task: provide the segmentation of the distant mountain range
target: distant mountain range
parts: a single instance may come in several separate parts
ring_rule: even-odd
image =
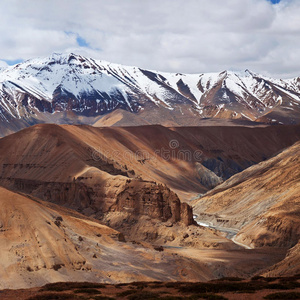
[[[119,109],[123,111],[133,126],[135,122],[147,124],[196,125],[202,118],[239,119],[266,123],[287,124],[295,124],[300,122],[300,77],[287,80],[272,79],[247,70],[243,73],[236,73],[229,71],[218,73],[186,74],[176,73],[168,73],[145,70],[137,67],[131,67],[88,58],[74,54],[54,54],[48,57],[29,60],[0,71],[0,134],[5,134],[36,123],[82,123],[93,124],[107,114]]]

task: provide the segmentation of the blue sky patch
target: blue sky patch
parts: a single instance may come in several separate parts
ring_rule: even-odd
[[[267,0],[269,1],[273,4],[277,4],[282,0]]]
[[[15,65],[24,61],[25,60],[20,59],[12,60],[7,60],[3,59],[3,61],[4,61],[9,65]]]
[[[83,47],[85,47],[90,48],[89,43],[82,37],[77,33],[76,32],[68,31],[63,31],[68,35],[72,35],[74,36],[75,34],[76,38],[76,41],[78,45],[78,46]]]
[[[86,41],[86,40],[82,38],[82,37],[78,35],[76,39],[77,43],[80,47],[89,47],[89,45]]]

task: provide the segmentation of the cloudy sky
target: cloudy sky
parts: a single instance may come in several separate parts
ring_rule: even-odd
[[[102,60],[156,70],[171,72],[196,73],[221,71],[227,69],[240,71],[247,68],[256,72],[279,78],[300,76],[300,0],[41,0],[0,0],[1,17],[0,22],[0,67],[30,58],[49,55],[54,52],[74,52]]]

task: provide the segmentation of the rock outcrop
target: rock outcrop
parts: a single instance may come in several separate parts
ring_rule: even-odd
[[[123,191],[117,195],[116,203],[111,207],[110,211],[124,211],[131,212],[136,215],[145,215],[151,217],[149,218],[157,219],[164,222],[169,221],[173,223],[182,222],[187,226],[195,223],[193,219],[192,208],[186,203],[181,203],[177,195],[165,186],[153,182],[131,181],[126,184]]]

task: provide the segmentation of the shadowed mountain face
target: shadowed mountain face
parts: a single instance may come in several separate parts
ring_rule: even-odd
[[[212,127],[177,127],[173,129],[187,140],[193,142],[197,147],[203,151],[201,163],[206,167],[224,180],[254,164],[256,164],[276,154],[283,149],[291,145],[300,139],[300,126],[271,126],[263,128],[231,127],[220,127],[214,126]]]
[[[270,246],[291,247],[298,243],[300,236],[300,186],[299,182],[300,158],[300,142],[297,143],[270,159],[251,167],[240,173],[235,175],[208,193],[202,198],[195,200],[194,207],[194,211],[198,215],[198,219],[204,222],[210,222],[215,225],[239,230],[235,240],[244,244],[254,247]]]
[[[37,123],[52,123],[105,124],[109,122],[118,122],[125,117],[124,123],[130,125],[153,124],[160,124],[168,126],[186,125],[199,125],[199,120],[204,118],[233,119],[256,121],[267,123],[297,124],[300,120],[300,99],[299,78],[284,81],[265,77],[247,70],[242,74],[225,71],[218,73],[194,74],[177,74],[157,72],[95,60],[74,54],[54,54],[48,57],[30,60],[8,68],[0,73],[0,134],[4,135]],[[105,115],[118,109],[124,112],[117,116],[107,117],[102,121],[98,119]],[[128,118],[128,113],[133,118]]]
[[[266,272],[263,273],[264,276],[272,277],[289,275],[295,274],[299,274],[300,270],[300,241],[298,241],[298,243],[288,251],[286,256],[285,259],[274,265],[270,268],[268,268]]]

